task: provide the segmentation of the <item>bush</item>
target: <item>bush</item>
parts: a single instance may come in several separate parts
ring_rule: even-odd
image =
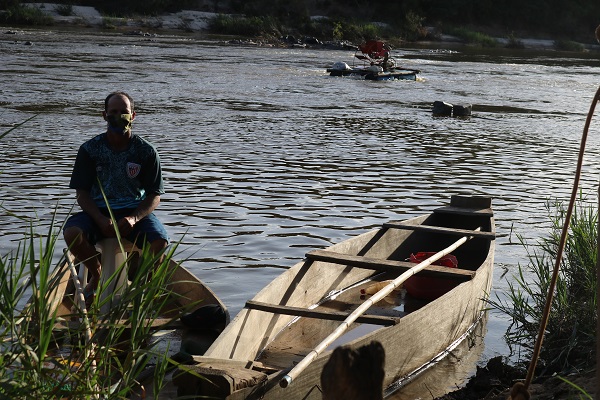
[[[20,5],[14,5],[16,6],[9,7],[2,13],[0,13],[0,23],[7,23],[19,25],[52,25],[53,19],[49,16],[44,14],[41,10],[36,7],[32,7]]]
[[[63,16],[69,16],[73,15],[73,5],[69,4],[59,4],[54,6],[55,11],[60,15]]]
[[[281,36],[281,31],[278,23],[276,19],[272,17],[244,17],[221,15],[221,14],[211,20],[209,26],[210,32],[221,34],[247,36],[252,36],[273,35],[278,37]]]
[[[538,365],[544,375],[592,366],[595,360],[594,353],[596,337],[596,271],[598,210],[593,206],[585,203],[580,199],[573,212],[549,318]],[[519,265],[515,283],[509,282],[508,300],[502,301],[498,297],[496,301],[489,301],[493,308],[509,316],[511,323],[505,335],[506,341],[510,348],[520,354],[520,361],[526,361],[530,359],[537,336],[555,262],[566,211],[565,207],[557,201],[552,205],[548,202],[546,206],[552,223],[551,231],[547,237],[541,239],[533,249],[520,240],[527,250],[529,264],[525,267]]]
[[[558,40],[554,42],[554,46],[556,50],[567,51],[578,52],[582,52],[586,49],[585,48],[583,44],[568,40]]]
[[[411,11],[405,15],[401,30],[405,39],[411,41],[415,41],[423,38],[427,36],[427,32],[423,25],[425,18]]]
[[[508,41],[505,47],[507,48],[518,49],[522,49],[525,47],[522,41],[516,37],[514,33],[512,33],[507,37]]]
[[[479,45],[483,47],[496,47],[498,44],[497,40],[487,35],[482,33],[469,30],[465,28],[451,28],[447,29],[447,33],[451,35],[456,36],[468,43],[473,44]]]

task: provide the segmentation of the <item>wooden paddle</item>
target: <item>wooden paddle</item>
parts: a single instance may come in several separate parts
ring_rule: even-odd
[[[313,361],[334,341],[342,335],[357,318],[363,314],[374,304],[381,300],[402,284],[406,280],[441,258],[447,255],[473,237],[474,236],[464,236],[448,247],[442,250],[406,271],[376,293],[362,304],[343,321],[341,325],[308,354],[280,380],[280,386],[284,388],[288,387],[299,374]],[[482,230],[480,226],[476,231]]]

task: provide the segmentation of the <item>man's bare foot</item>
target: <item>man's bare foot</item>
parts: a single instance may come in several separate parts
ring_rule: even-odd
[[[88,310],[91,306],[94,300],[96,292],[99,282],[99,278],[94,277],[93,276],[85,287],[84,286],[83,293],[86,307]]]

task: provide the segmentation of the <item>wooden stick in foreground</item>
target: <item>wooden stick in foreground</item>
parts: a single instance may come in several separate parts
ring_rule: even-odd
[[[67,256],[68,265],[75,288],[75,297],[80,309],[82,310],[82,316],[85,327],[85,336],[86,340],[85,353],[85,357],[88,358],[93,356],[93,352],[91,346],[92,333],[89,318],[88,320],[87,309],[83,292],[83,288],[82,284],[79,280],[77,272],[72,260]],[[96,362],[93,358],[90,368],[90,374],[96,374]],[[91,396],[92,399],[99,399],[99,388],[96,384],[96,393]],[[79,268],[86,268],[82,263]]]
[[[280,386],[284,388],[288,387],[297,376],[313,361],[334,341],[342,335],[357,318],[363,314],[374,304],[381,300],[388,295],[410,277],[419,272],[434,262],[447,255],[463,244],[473,236],[464,236],[450,246],[442,250],[406,271],[368,299],[345,319],[340,326],[326,338],[314,349],[308,354],[280,380]],[[482,228],[476,228],[477,232]]]

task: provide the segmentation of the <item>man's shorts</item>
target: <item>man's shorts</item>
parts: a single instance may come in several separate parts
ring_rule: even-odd
[[[169,240],[168,234],[165,228],[153,212],[136,223],[131,233],[125,238],[140,248],[144,246],[144,241],[152,242],[158,239],[164,239],[168,244]],[[75,226],[80,228],[86,235],[91,244],[95,244],[104,238],[94,220],[86,212],[80,212],[70,216],[65,223],[64,229]],[[134,212],[134,209],[119,209],[112,210],[116,221],[124,217],[129,216]],[[99,209],[106,216],[110,215],[107,209]]]

